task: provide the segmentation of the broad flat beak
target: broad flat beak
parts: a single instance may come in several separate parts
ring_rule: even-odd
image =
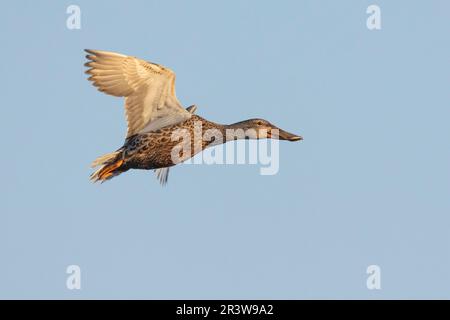
[[[273,136],[270,132],[270,137],[274,138],[275,139],[291,141],[298,141],[303,140],[303,137],[288,132],[281,129],[278,129],[279,133],[278,138],[274,133]]]

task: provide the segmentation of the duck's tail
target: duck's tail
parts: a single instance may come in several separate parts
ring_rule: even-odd
[[[114,152],[109,153],[99,157],[92,162],[91,167],[96,168],[94,167],[100,166],[96,171],[91,174],[90,179],[94,183],[98,181],[103,182],[112,178],[127,170],[122,170],[121,167],[125,161],[122,158],[122,148]]]

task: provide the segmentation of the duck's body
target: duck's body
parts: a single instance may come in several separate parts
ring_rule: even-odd
[[[203,137],[206,130],[213,129],[224,130],[224,126],[208,121],[194,114],[191,118],[180,123],[162,128],[152,132],[134,135],[126,139],[125,143],[120,149],[113,153],[115,156],[111,158],[108,165],[112,165],[122,160],[121,165],[114,169],[114,175],[132,169],[140,169],[147,170],[164,168],[168,168],[188,159],[208,147],[214,141],[206,141]],[[181,143],[185,143],[189,145],[189,151],[179,158],[172,157],[172,151]],[[179,133],[184,133],[191,139],[182,141],[173,138],[173,134]],[[106,177],[105,175],[106,169],[102,175],[99,171],[98,179],[103,181]],[[195,132],[196,124],[202,123],[201,132]]]
[[[274,138],[293,141],[301,140],[301,137],[282,130],[262,119],[252,119],[229,125],[223,125],[212,122],[194,114],[196,107],[192,106],[185,110],[175,97],[174,82],[175,77],[172,71],[164,67],[135,58],[111,52],[87,50],[90,61],[85,65],[91,68],[86,73],[93,75],[90,79],[99,90],[112,95],[125,97],[128,123],[128,133],[124,145],[116,151],[100,157],[93,162],[93,166],[101,167],[90,176],[93,181],[104,181],[131,169],[157,170],[158,177],[163,184],[167,181],[168,168],[186,160],[208,147],[226,142],[230,140],[245,139]],[[241,130],[245,134],[229,134],[229,130]],[[276,129],[276,135],[271,134]]]
[[[186,120],[181,123],[170,126],[148,133],[140,134],[130,137],[125,143],[123,152],[125,161],[124,165],[128,168],[149,170],[173,166],[187,159],[187,155],[178,161],[172,159],[172,152],[178,144],[180,146],[180,140],[173,139],[172,135],[177,132],[182,132],[186,130],[186,136],[190,137],[190,141],[184,141],[184,143],[189,143],[190,149],[188,155],[193,156],[208,147],[211,141],[205,141],[202,137],[206,130],[218,128],[222,129],[223,126],[217,125],[194,114],[190,119]],[[201,134],[194,132],[195,125],[199,120],[202,123]],[[201,145],[201,148],[195,148],[193,147]]]

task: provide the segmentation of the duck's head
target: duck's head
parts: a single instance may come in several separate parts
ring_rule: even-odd
[[[287,132],[276,126],[272,124],[268,121],[263,119],[255,118],[257,119],[251,119],[239,122],[233,124],[228,126],[228,128],[233,129],[242,129],[245,133],[245,139],[260,139],[269,138],[283,140],[292,141],[296,141],[303,140],[303,137]]]

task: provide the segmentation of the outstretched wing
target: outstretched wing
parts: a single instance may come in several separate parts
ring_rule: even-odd
[[[85,72],[91,76],[88,80],[92,81],[94,86],[98,87],[98,90],[117,97],[125,97],[125,106],[128,125],[127,137],[142,132],[152,131],[170,125],[178,123],[190,118],[191,114],[182,107],[175,94],[175,75],[173,71],[160,65],[152,63],[133,57],[112,52],[93,50],[86,50],[88,62],[84,65],[90,68]]]

